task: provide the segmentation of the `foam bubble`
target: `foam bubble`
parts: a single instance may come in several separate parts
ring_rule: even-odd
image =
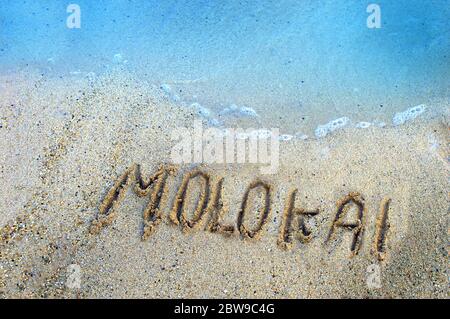
[[[345,127],[350,121],[348,117],[342,117],[331,121],[326,124],[318,126],[315,131],[315,134],[317,138],[321,138],[338,129]]]
[[[223,115],[230,115],[248,117],[256,117],[260,116],[257,113],[253,108],[244,106],[240,107],[239,108],[236,104],[232,104],[224,109],[218,114]]]
[[[176,94],[173,94],[171,97],[174,102],[180,102],[181,100],[180,96]]]
[[[237,111],[238,110],[238,106],[235,104],[231,104],[228,108],[229,110],[233,112],[233,111]]]
[[[177,103],[182,102],[182,100],[180,96],[174,92],[173,93],[172,87],[168,84],[164,84],[164,83],[160,85],[160,88],[170,100]]]
[[[363,121],[356,124],[356,126],[357,128],[364,129],[368,128],[373,125],[371,124],[373,123]]]
[[[221,121],[215,118],[212,118],[208,120],[208,124],[212,126],[218,126],[222,125]]]
[[[239,109],[239,113],[244,116],[254,117],[258,117],[258,115],[256,111],[253,108],[244,106]]]
[[[416,106],[415,106],[408,109],[402,112],[396,113],[393,118],[393,122],[394,126],[401,125],[407,122],[414,120],[416,117],[425,112],[426,108],[426,104],[421,104]]]
[[[123,58],[122,54],[118,53],[114,55],[113,58],[114,63],[119,64],[126,64],[128,61]]]
[[[172,92],[172,89],[170,85],[166,84],[161,84],[160,88],[164,93],[169,94]]]
[[[211,116],[211,111],[207,108],[198,103],[193,103],[192,102],[191,107],[195,109],[200,116],[207,118]]]

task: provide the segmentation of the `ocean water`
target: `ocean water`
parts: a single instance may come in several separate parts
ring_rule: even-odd
[[[309,131],[318,126],[340,118],[353,123],[392,123],[395,114],[419,105],[437,109],[450,99],[450,0],[337,0],[256,1],[96,0],[75,0],[71,2],[59,0],[15,1],[0,0],[0,68],[2,72],[34,65],[46,75],[83,75],[93,72],[98,74],[120,67],[157,86],[174,103],[184,106],[196,103],[200,116],[206,117],[216,126],[240,117],[248,118],[250,125],[277,126],[288,132]],[[369,28],[367,21],[373,12],[367,8],[370,4],[376,4],[380,14],[377,28]],[[69,28],[68,23],[74,12],[67,9],[70,3],[80,8],[79,27]]]

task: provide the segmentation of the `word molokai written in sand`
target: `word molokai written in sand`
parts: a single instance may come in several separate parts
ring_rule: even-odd
[[[229,210],[223,201],[222,191],[224,178],[220,178],[213,184],[211,175],[199,169],[194,169],[185,174],[178,188],[170,211],[166,216],[171,223],[180,227],[184,232],[201,228],[209,232],[230,235],[237,232],[243,238],[250,238],[257,239],[262,233],[264,227],[270,219],[273,187],[270,183],[257,179],[248,185],[242,197],[241,204],[234,224],[223,224],[223,218]],[[168,195],[167,183],[169,176],[174,176],[178,170],[171,166],[161,166],[158,171],[146,180],[142,177],[139,165],[132,164],[116,181],[100,205],[98,217],[93,221],[90,230],[91,234],[96,234],[104,227],[112,223],[116,217],[117,211],[130,186],[138,197],[148,197],[149,201],[143,213],[143,226],[142,239],[146,240],[161,222],[164,216],[161,203]],[[324,243],[328,243],[345,232],[349,232],[352,237],[349,249],[352,256],[357,254],[361,246],[367,214],[364,199],[359,193],[352,192],[337,202],[337,209],[333,217],[330,229]],[[290,249],[296,239],[303,243],[308,243],[312,238],[312,234],[305,221],[319,214],[319,210],[306,210],[295,206],[297,188],[288,193],[282,216],[277,242],[278,246],[284,249]],[[379,260],[384,259],[385,251],[385,243],[389,227],[388,216],[390,199],[385,199],[381,203],[377,218],[372,250]],[[201,189],[196,200],[196,204],[193,212],[187,212],[188,193],[195,179],[201,180]],[[250,196],[260,191],[262,202],[260,207],[254,215],[250,208]],[[350,216],[349,212],[352,208],[356,208],[357,216]],[[254,219],[252,224],[250,219]]]

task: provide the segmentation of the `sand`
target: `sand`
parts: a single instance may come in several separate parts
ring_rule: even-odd
[[[280,143],[280,166],[277,174],[263,175],[256,164],[202,165],[175,165],[168,176],[158,209],[146,210],[151,193],[137,196],[132,177],[117,201],[115,192],[107,194],[122,174],[139,166],[144,179],[156,173],[161,164],[170,163],[171,131],[178,127],[190,127],[197,116],[191,109],[177,107],[160,93],[158,87],[135,78],[126,72],[114,71],[101,76],[89,75],[50,77],[28,69],[21,72],[5,73],[1,78],[1,133],[0,182],[3,187],[0,196],[0,297],[5,298],[212,298],[347,298],[448,298],[448,214],[449,150],[448,113],[434,112],[399,127],[346,128],[320,139],[292,140]],[[223,177],[222,202],[225,210],[192,213],[197,202],[204,200],[199,194],[204,186],[197,175],[184,195],[179,185],[194,172],[200,172],[209,183],[210,206],[217,192],[216,183]],[[177,199],[185,198],[186,211],[177,217]],[[213,212],[220,215],[214,224]],[[155,226],[145,235],[146,226]],[[247,207],[242,204],[248,192]],[[260,210],[264,217],[255,219]],[[151,218],[158,215],[158,224]]]

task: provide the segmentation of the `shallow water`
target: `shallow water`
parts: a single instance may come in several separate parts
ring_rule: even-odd
[[[67,28],[67,1],[2,1],[0,3],[0,65],[2,70],[15,69],[28,65],[39,67],[44,74],[84,75],[90,72],[100,73],[116,68],[125,68],[160,88],[162,93],[181,106],[197,103],[201,106],[199,115],[211,119],[213,124],[220,125],[241,117],[249,119],[245,125],[264,126],[277,126],[291,133],[307,130],[341,117],[347,117],[354,122],[392,121],[394,114],[423,103],[429,107],[441,107],[435,101],[448,101],[450,94],[450,1],[446,0],[379,0],[381,28],[368,28],[367,23],[369,1],[354,0],[338,1],[239,1],[217,2],[196,0],[192,1],[74,1],[80,8],[80,28]],[[228,111],[232,105],[245,112]]]

